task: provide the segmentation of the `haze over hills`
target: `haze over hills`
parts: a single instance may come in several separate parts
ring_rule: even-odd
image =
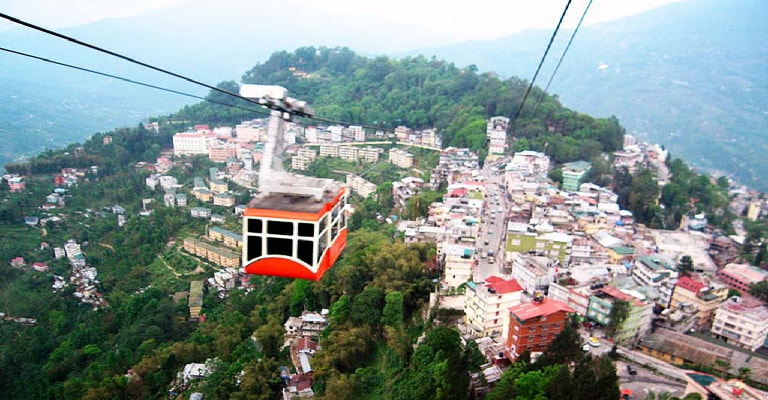
[[[428,33],[417,27],[400,26],[384,20],[362,20],[328,13],[319,8],[307,8],[294,1],[282,1],[279,6],[264,0],[253,1],[197,2],[155,11],[136,17],[106,20],[59,31],[65,34],[151,64],[212,84],[225,80],[237,80],[256,63],[266,60],[272,52],[309,45],[346,46],[361,54],[381,54],[412,47],[449,43],[444,37]],[[6,53],[0,52],[0,114],[3,122],[0,126],[0,166],[21,155],[31,156],[45,148],[62,147],[69,143],[82,140],[97,132],[121,126],[133,126],[148,116],[165,115],[200,100],[159,91]],[[0,32],[0,46],[51,59],[205,97],[207,89],[123,61],[26,28]]]
[[[696,166],[722,171],[763,191],[768,190],[768,171],[762,163],[768,151],[768,82],[768,29],[761,19],[768,14],[768,3],[757,0],[736,0],[730,1],[699,0],[673,4],[620,20],[581,28],[549,91],[558,94],[566,106],[596,116],[616,115],[627,129],[642,139],[666,145],[675,157],[682,157]],[[490,41],[426,49],[404,54],[422,53],[454,61],[457,65],[476,64],[481,71],[494,71],[504,76],[516,75],[530,80],[552,31],[528,31],[521,34]],[[572,31],[564,31],[558,38],[536,82],[544,87]]]
[[[768,170],[761,168],[762,154],[768,153],[768,114],[768,78],[764,73],[768,64],[768,30],[759,19],[768,12],[768,5],[758,0],[695,0],[668,5],[633,17],[582,28],[549,91],[559,94],[566,106],[596,116],[617,115],[630,132],[645,140],[666,144],[675,155],[698,166],[721,170],[761,190],[768,190]],[[310,10],[287,1],[279,8],[263,0],[246,3],[228,2],[215,7],[201,2],[147,13],[139,17],[109,20],[68,29],[61,32],[212,84],[225,80],[238,80],[242,73],[274,52],[308,45],[347,46],[360,54],[420,54],[446,59],[460,66],[475,64],[481,70],[530,79],[552,31],[530,31],[500,39],[437,47],[447,39],[413,27],[393,25],[391,21],[362,20],[326,13],[320,8]],[[167,114],[196,100],[0,53],[0,115],[5,123],[0,126],[0,164],[20,154],[32,155],[44,147],[59,147],[116,126],[134,125],[147,116]],[[0,33],[2,46],[203,96],[207,90],[94,52],[33,31],[19,29]],[[537,82],[544,85],[571,32],[562,31]]]

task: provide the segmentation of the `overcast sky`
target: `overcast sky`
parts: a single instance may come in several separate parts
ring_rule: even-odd
[[[276,7],[304,6],[311,9],[321,7],[325,10],[345,16],[386,19],[406,25],[413,25],[455,41],[475,40],[496,38],[533,28],[553,29],[567,0],[477,0],[449,2],[442,0],[389,0],[383,1],[361,0],[223,0],[228,2],[247,1],[251,3],[261,2]],[[221,0],[0,0],[0,10],[4,13],[49,28],[65,28],[97,21],[104,19],[136,16],[145,12],[196,1],[218,4]],[[666,4],[685,0],[594,0],[584,24],[607,21],[634,14]],[[566,26],[575,26],[589,0],[573,0],[565,21]],[[0,19],[0,31],[17,26]]]

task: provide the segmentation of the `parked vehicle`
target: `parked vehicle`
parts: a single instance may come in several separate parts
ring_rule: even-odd
[[[591,346],[596,347],[602,346],[601,345],[601,344],[597,337],[590,337],[588,340],[588,342]]]
[[[629,374],[630,375],[637,375],[637,370],[635,366],[628,364],[627,363],[626,367]]]

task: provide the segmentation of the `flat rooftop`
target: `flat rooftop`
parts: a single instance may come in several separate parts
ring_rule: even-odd
[[[326,204],[334,200],[338,195],[342,187],[334,182],[330,189],[324,192],[322,200],[316,201],[310,196],[302,196],[291,194],[272,193],[272,194],[265,196],[260,195],[252,199],[248,204],[247,208],[258,209],[277,210],[293,212],[312,213],[317,213],[321,211]]]

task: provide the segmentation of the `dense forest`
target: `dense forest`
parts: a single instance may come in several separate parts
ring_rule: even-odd
[[[161,132],[146,131],[143,127],[119,129],[108,133],[114,140],[105,146],[102,134],[59,151],[47,151],[26,163],[7,165],[7,171],[27,175],[27,192],[10,194],[5,184],[0,192],[0,309],[5,315],[35,318],[35,325],[0,321],[0,398],[112,399],[165,398],[177,373],[187,363],[211,360],[215,371],[193,389],[215,399],[275,399],[281,389],[280,366],[291,364],[284,346],[284,320],[305,310],[330,309],[330,325],[318,339],[322,347],[313,360],[316,394],[325,399],[468,399],[470,372],[477,372],[484,359],[473,345],[463,346],[458,331],[444,322],[452,319],[441,310],[427,309],[427,299],[438,277],[434,244],[403,244],[389,225],[377,222],[376,213],[388,214],[393,206],[387,181],[409,173],[388,168],[377,171],[380,199],[359,202],[350,222],[350,236],[341,260],[318,282],[260,277],[252,277],[252,291],[238,290],[224,300],[206,291],[203,304],[204,322],[187,322],[187,303],[174,301],[174,293],[188,289],[190,280],[208,278],[213,270],[196,271],[197,262],[175,250],[181,238],[203,234],[206,222],[191,218],[185,209],[156,207],[151,215],[139,218],[143,198],[159,197],[143,183],[148,172],[136,168],[137,161],[152,162],[171,142],[171,135],[193,123],[228,126],[258,116],[243,109],[252,107],[215,91],[208,96],[217,103],[201,103],[160,118]],[[495,115],[513,115],[527,84],[515,78],[503,81],[490,74],[478,74],[474,67],[458,68],[444,61],[419,57],[400,60],[363,58],[346,49],[308,48],[277,53],[245,74],[243,82],[283,85],[316,107],[318,115],[368,125],[440,129],[445,146],[485,147],[485,118]],[[557,164],[584,158],[596,163],[594,179],[627,190],[620,198],[650,222],[658,219],[658,185],[649,170],[633,175],[612,170],[600,154],[621,148],[623,130],[616,119],[597,119],[562,108],[555,97],[544,96],[535,116],[527,105],[512,132],[513,150],[545,150]],[[584,357],[572,324],[534,364],[524,357],[506,372],[488,399],[617,399],[618,385],[612,359]],[[49,262],[53,273],[66,276],[69,266],[41,246],[43,241],[59,246],[70,238],[82,243],[89,264],[97,268],[107,306],[95,309],[76,300],[71,290],[51,291],[52,274],[10,267],[6,261],[21,255],[29,262]],[[672,160],[674,187],[661,189],[662,202],[674,210],[673,219],[705,205],[720,206],[722,190]],[[53,188],[53,177],[62,167],[100,167],[66,195],[67,205],[49,213],[60,218],[41,227],[25,226],[24,216],[47,216],[37,206]],[[170,171],[182,184],[206,173],[211,161],[190,157]],[[125,207],[129,218],[123,228],[101,209],[119,204]],[[333,169],[323,161],[310,172],[323,177]],[[699,200],[692,206],[679,198],[695,193]],[[222,82],[220,87],[237,92],[236,82]],[[169,272],[170,267],[188,270],[179,276]],[[426,191],[424,205],[439,194]]]

